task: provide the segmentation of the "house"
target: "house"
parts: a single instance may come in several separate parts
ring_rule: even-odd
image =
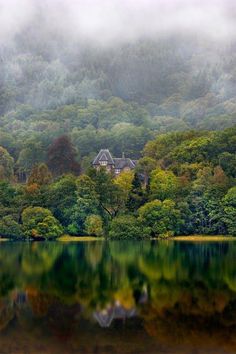
[[[97,321],[102,328],[106,328],[110,327],[113,321],[116,320],[120,320],[125,323],[125,320],[136,316],[136,310],[135,308],[127,309],[122,306],[119,302],[116,302],[113,306],[109,306],[106,308],[100,311],[95,311],[93,314],[94,319]]]
[[[113,158],[109,150],[107,149],[101,149],[100,151],[94,160],[92,164],[94,168],[98,169],[102,167],[105,167],[107,171],[112,172],[116,175],[120,174],[123,171],[129,171],[134,169],[136,165],[136,161],[129,158],[126,158],[124,155],[120,158]]]

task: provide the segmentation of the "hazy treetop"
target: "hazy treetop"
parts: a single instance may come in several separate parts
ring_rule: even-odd
[[[236,2],[231,0],[119,0],[9,0],[0,0],[0,44],[5,45],[15,38],[13,37],[33,23],[35,26],[59,35],[70,36],[70,39],[81,39],[102,44],[130,41],[144,37],[158,37],[164,34],[180,33],[181,34],[192,33],[206,36],[213,40],[232,39],[236,32]]]

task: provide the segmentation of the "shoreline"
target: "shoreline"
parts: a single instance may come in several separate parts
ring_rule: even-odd
[[[60,237],[55,241],[64,242],[83,242],[100,241],[104,241],[105,239],[104,237],[86,236],[71,236],[65,235]]]
[[[181,236],[171,237],[169,240],[184,242],[188,241],[193,242],[231,242],[236,241],[236,237],[230,236],[225,236],[221,235],[217,236],[203,235],[192,235],[190,236]]]
[[[213,236],[209,235],[191,235],[189,236],[180,236],[170,237],[165,239],[161,238],[152,238],[147,240],[152,241],[163,241],[194,242],[231,242],[236,241],[236,237],[231,236],[217,235]],[[54,242],[62,242],[66,243],[73,242],[89,242],[110,240],[104,237],[86,236],[72,236],[64,235],[53,241]],[[0,243],[3,242],[28,242],[30,241],[28,240],[14,240],[6,238],[1,238],[0,236]],[[52,240],[31,240],[30,242],[52,242]],[[129,239],[129,241],[138,241],[141,239]]]

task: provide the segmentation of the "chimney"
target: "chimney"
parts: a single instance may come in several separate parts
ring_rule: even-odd
[[[123,151],[122,156],[122,158],[125,158],[125,153]]]

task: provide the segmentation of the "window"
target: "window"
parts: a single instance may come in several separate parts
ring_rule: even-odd
[[[120,169],[115,169],[115,174],[119,174],[120,173]]]
[[[100,161],[100,165],[103,166],[107,166],[107,161]]]

